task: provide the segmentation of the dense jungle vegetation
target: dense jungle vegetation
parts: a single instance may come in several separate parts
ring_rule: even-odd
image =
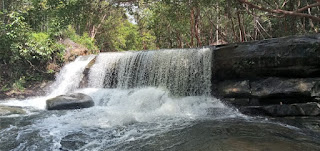
[[[320,30],[320,2],[316,0],[0,0],[0,93],[11,89],[22,90],[31,82],[53,78],[54,73],[67,61],[66,54],[73,49],[71,45],[77,45],[77,49],[85,50],[83,54],[89,54],[101,52],[171,48],[186,48],[258,40],[283,36],[316,33]]]

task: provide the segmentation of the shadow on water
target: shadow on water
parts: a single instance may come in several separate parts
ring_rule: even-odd
[[[262,122],[256,121],[250,121],[238,119],[225,119],[223,120],[213,120],[197,121],[191,126],[182,129],[174,130],[153,137],[145,140],[139,140],[126,143],[117,147],[116,150],[178,150],[193,151],[197,150],[206,151],[278,151],[302,151],[300,150],[316,151],[320,149],[320,133],[306,129],[302,129],[284,124],[274,123],[263,121]]]

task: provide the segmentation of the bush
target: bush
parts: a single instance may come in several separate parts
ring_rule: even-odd
[[[20,50],[20,54],[26,58],[27,59],[43,59],[43,61],[45,61],[51,59],[51,55],[55,50],[54,45],[55,47],[55,42],[52,41],[49,37],[50,37],[48,34],[41,32],[37,33],[30,33],[28,37],[28,41],[24,44],[27,46]]]
[[[25,88],[26,81],[24,76],[21,77],[13,83],[12,88],[17,91],[23,91]]]
[[[76,31],[71,27],[73,26],[68,26],[68,27],[63,33],[63,37],[69,38],[76,43],[77,43],[85,47],[92,53],[97,53],[98,47],[95,45],[95,41],[89,37],[87,33],[84,33],[82,36],[78,36],[80,35],[76,34]]]

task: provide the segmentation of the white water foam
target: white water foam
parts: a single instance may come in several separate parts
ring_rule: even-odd
[[[80,133],[85,133],[90,138],[94,138],[107,137],[97,142],[95,138],[86,143],[96,146],[92,148],[85,146],[90,150],[99,150],[116,144],[139,139],[145,139],[154,135],[168,131],[173,128],[183,127],[190,124],[191,121],[203,118],[217,119],[226,118],[231,118],[241,116],[237,111],[226,106],[217,99],[210,97],[200,96],[178,97],[180,98],[171,97],[169,93],[166,89],[162,89],[151,87],[141,88],[124,90],[118,89],[102,89],[90,88],[77,90],[76,92],[84,93],[92,97],[96,105],[94,107],[85,109],[68,111],[61,115],[52,115],[37,121],[29,129],[40,131],[42,137],[47,138],[54,141],[51,150],[58,150],[61,146],[60,142],[68,135]],[[208,114],[210,110],[216,110],[215,114]],[[111,133],[114,137],[110,138]]]

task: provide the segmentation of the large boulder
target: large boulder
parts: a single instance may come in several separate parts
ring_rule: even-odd
[[[214,79],[218,81],[229,79],[250,78],[258,78],[274,76],[275,77],[289,77],[293,78],[316,77],[320,77],[320,34],[315,34],[313,35],[288,37],[269,39],[261,41],[257,41],[238,44],[234,44],[219,46],[218,45],[214,51],[214,58],[213,62],[214,70]]]
[[[94,106],[94,103],[91,97],[87,95],[80,93],[73,93],[75,94],[61,95],[51,99],[49,99],[46,101],[47,109],[50,110],[60,110],[75,109],[88,108]]]

